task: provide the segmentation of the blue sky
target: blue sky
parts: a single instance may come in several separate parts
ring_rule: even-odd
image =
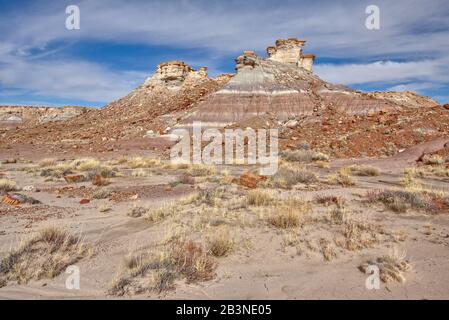
[[[307,40],[304,52],[317,54],[315,72],[323,79],[365,91],[380,90],[411,90],[434,98],[442,103],[449,103],[449,0],[416,0],[276,1],[216,1],[210,0],[136,1],[115,0],[55,1],[0,1],[0,104],[37,105],[82,105],[99,107],[125,95],[153,73],[158,63],[170,60],[183,60],[195,67],[208,66],[210,76],[234,71],[234,58],[244,50],[255,50],[261,55],[265,55],[265,48],[279,38],[296,37]],[[79,5],[81,21],[81,30],[66,30],[65,25],[66,15],[65,8],[69,5]],[[367,5],[377,5],[380,9],[380,30],[368,30],[365,26]]]

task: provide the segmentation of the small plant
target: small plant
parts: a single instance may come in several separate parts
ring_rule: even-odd
[[[224,228],[222,228],[208,239],[208,249],[211,254],[216,257],[222,257],[228,255],[232,251],[234,246],[234,242],[230,236],[230,231]]]
[[[214,166],[207,165],[201,164],[194,164],[190,166],[187,171],[188,173],[195,177],[198,176],[209,176],[214,175],[216,174],[216,170]]]
[[[350,167],[352,172],[356,175],[361,176],[378,176],[380,172],[379,173],[379,169],[369,166],[354,166]]]
[[[156,222],[160,221],[164,219],[168,216],[175,214],[177,211],[177,205],[174,203],[164,203],[160,208],[148,210],[144,215],[145,220],[149,222]]]
[[[380,274],[380,278],[382,282],[387,283],[393,281],[404,283],[406,279],[404,273],[411,268],[409,261],[406,259],[406,255],[405,251],[401,252],[400,253],[398,249],[394,249],[391,253],[382,257],[369,261],[365,263],[359,267],[362,272],[366,273],[370,266],[378,266]]]
[[[270,209],[267,219],[268,223],[272,225],[277,228],[284,229],[298,227],[302,225],[302,213],[297,210],[291,206],[282,206]]]
[[[154,252],[139,254],[134,254],[125,258],[124,270],[117,276],[113,280],[110,288],[108,292],[113,295],[120,295],[136,293],[152,292],[161,293],[165,291],[172,290],[175,286],[174,281],[178,278],[185,278],[188,283],[211,280],[215,275],[216,263],[202,245],[191,241],[173,240],[168,247],[159,252]]]
[[[148,210],[148,208],[142,207],[135,204],[128,210],[127,215],[131,217],[136,218],[143,216]]]
[[[382,202],[386,207],[395,212],[405,212],[409,209],[413,209],[429,211],[435,211],[436,209],[432,202],[431,197],[424,195],[418,192],[407,191],[397,190],[390,190],[380,191],[368,191],[367,194],[368,202]]]
[[[135,177],[146,177],[150,174],[149,173],[148,171],[141,168],[138,169],[132,172],[132,176]]]
[[[275,175],[269,178],[268,185],[272,186],[276,188],[280,188],[291,189],[295,185],[299,183],[310,184],[318,181],[317,175],[309,170],[287,166],[281,167]]]
[[[8,179],[2,179],[4,178],[0,179],[0,194],[3,194],[12,191],[16,191],[18,190],[16,182],[13,181]]]
[[[40,160],[38,164],[40,168],[41,167],[46,167],[55,166],[57,164],[57,160],[53,158],[45,158],[41,160]]]
[[[75,263],[84,257],[88,251],[81,238],[70,234],[64,230],[56,227],[48,227],[43,229],[35,236],[26,241],[22,242],[18,247],[10,252],[0,263],[0,274],[6,279],[10,281],[16,281],[20,284],[24,284],[32,279],[38,280],[45,278],[54,278],[66,269],[66,267]]]
[[[439,165],[444,164],[445,160],[443,157],[437,154],[433,154],[435,155],[425,155],[422,160],[424,164],[433,165]]]
[[[344,187],[347,187],[355,185],[355,184],[354,180],[350,177],[351,169],[349,168],[341,168],[336,174],[330,175],[326,177],[327,182],[330,184],[338,184]]]
[[[248,191],[246,198],[248,205],[259,206],[267,206],[273,203],[274,199],[270,193],[256,189]]]

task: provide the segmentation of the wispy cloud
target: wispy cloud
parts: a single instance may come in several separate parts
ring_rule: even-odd
[[[217,60],[231,59],[244,49],[254,49],[261,53],[278,38],[294,36],[308,39],[306,51],[318,54],[316,72],[328,81],[349,84],[364,84],[376,82],[384,82],[393,88],[411,83],[425,91],[422,84],[426,83],[427,89],[448,87],[449,79],[446,56],[449,51],[449,7],[446,0],[401,0],[397,1],[375,0],[381,11],[381,30],[370,31],[365,28],[365,7],[373,2],[364,0],[338,1],[270,1],[266,0],[250,1],[217,1],[207,0],[152,1],[98,0],[94,1],[75,1],[81,9],[81,31],[69,31],[65,29],[65,2],[37,1],[11,8],[6,12],[0,13],[0,82],[2,86],[25,89],[44,96],[67,97],[85,100],[106,102],[125,94],[145,77],[141,72],[123,71],[123,67],[106,66],[90,61],[88,57],[72,57],[69,45],[88,41],[121,44],[137,44],[145,46],[166,46],[184,50],[203,49],[204,56],[190,59],[214,64],[213,71],[218,72]],[[338,64],[320,64],[320,58],[338,59]]]

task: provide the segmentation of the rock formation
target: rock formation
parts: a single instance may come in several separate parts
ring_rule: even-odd
[[[391,152],[390,146],[384,146],[386,142],[403,147],[421,141],[447,134],[449,130],[439,119],[446,119],[449,114],[433,100],[410,93],[384,92],[362,93],[341,85],[332,84],[322,80],[312,70],[315,55],[302,53],[305,41],[292,38],[285,40],[277,40],[275,46],[267,48],[267,58],[260,57],[253,51],[246,51],[236,59],[236,75],[225,74],[211,79],[205,67],[195,70],[184,62],[172,61],[159,64],[154,74],[141,85],[126,96],[109,104],[100,110],[93,110],[65,121],[63,126],[53,122],[41,123],[25,130],[13,130],[7,133],[0,132],[0,149],[3,142],[8,146],[17,142],[41,145],[52,143],[63,151],[70,142],[74,148],[86,148],[99,151],[111,150],[113,144],[120,145],[121,141],[142,141],[147,145],[149,137],[159,139],[179,127],[190,127],[194,121],[201,121],[203,127],[210,126],[222,128],[227,126],[240,127],[270,127],[281,128],[283,139],[279,146],[289,148],[299,139],[305,139],[319,149],[339,156],[352,155],[372,155]],[[7,119],[12,122],[20,121],[17,115],[9,114]],[[367,128],[378,128],[369,132],[371,138],[366,140]],[[405,129],[403,116],[410,120]],[[416,134],[413,129],[424,128]]]
[[[170,90],[180,90],[182,86],[185,82],[188,85],[198,83],[209,80],[207,73],[207,67],[203,67],[196,71],[188,65],[181,61],[170,61],[163,63],[159,64],[156,71],[154,75],[150,77],[144,82],[143,87],[145,88],[152,89],[160,87],[164,87]]]
[[[88,111],[91,108],[82,107],[68,106],[60,108],[56,107],[42,107],[20,106],[0,106],[0,128],[18,127],[25,125],[35,125],[40,123],[44,123],[56,121],[64,121],[84,113]]]
[[[315,56],[311,54],[303,54],[302,51],[305,41],[291,38],[286,40],[276,40],[276,46],[266,48],[269,56],[265,59],[256,55],[253,51],[246,51],[236,59],[236,68],[237,74],[220,90],[212,94],[204,101],[200,103],[195,111],[181,122],[180,126],[187,126],[194,121],[203,121],[212,126],[223,126],[272,113],[281,121],[286,121],[291,118],[304,117],[319,113],[329,108],[350,114],[365,114],[397,109],[403,106],[393,99],[361,93],[340,85],[333,85],[322,80],[312,72],[313,63]]]

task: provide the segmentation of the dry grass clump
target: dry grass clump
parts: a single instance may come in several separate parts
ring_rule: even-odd
[[[223,190],[219,189],[203,189],[196,193],[181,200],[182,205],[183,204],[191,204],[193,203],[198,206],[202,204],[205,204],[209,206],[213,207],[217,206],[224,196],[224,194]]]
[[[0,263],[0,273],[7,281],[16,281],[20,284],[24,284],[32,279],[37,280],[45,278],[53,278],[65,270],[66,267],[75,263],[81,259],[87,254],[87,250],[80,237],[74,236],[70,234],[66,231],[57,227],[47,227],[41,231],[35,236],[19,245],[16,249],[12,250]]]
[[[391,253],[382,257],[367,262],[360,266],[359,268],[362,272],[366,273],[369,266],[376,266],[379,268],[380,278],[382,282],[387,283],[393,281],[404,283],[406,279],[404,273],[411,269],[410,262],[406,259],[406,255],[405,251],[401,252],[396,249]]]
[[[230,235],[229,229],[225,228],[220,228],[220,230],[216,231],[213,235],[208,238],[207,245],[209,251],[213,256],[218,257],[222,257],[227,255],[233,250],[234,246],[234,242]]]
[[[337,224],[341,224],[345,223],[349,221],[352,215],[352,213],[345,208],[341,207],[335,207],[337,208],[333,208],[330,212],[330,216],[331,222]]]
[[[423,186],[421,182],[417,179],[416,179],[414,175],[410,174],[405,174],[400,180],[400,185],[408,191],[421,191],[423,188]]]
[[[149,174],[148,170],[147,170],[140,168],[138,169],[133,171],[132,174],[133,177],[147,177]]]
[[[344,206],[346,202],[347,201],[343,198],[339,196],[327,195],[319,195],[314,198],[315,203],[322,204],[322,205],[329,206],[333,204],[340,208]]]
[[[284,229],[293,228],[301,226],[304,222],[304,212],[295,208],[294,206],[286,205],[282,205],[278,207],[272,208],[268,210],[266,219],[269,224],[277,228]]]
[[[77,159],[73,160],[71,164],[74,169],[81,171],[88,171],[93,170],[97,168],[101,165],[100,161],[97,160],[93,158],[79,158],[81,159]]]
[[[12,180],[1,178],[0,179],[0,194],[5,194],[5,193],[18,190],[16,182]]]
[[[314,183],[318,181],[317,175],[309,170],[302,168],[297,168],[290,166],[282,166],[277,173],[269,178],[267,182],[268,186],[271,186],[277,188],[291,189],[295,185],[299,183],[310,184]]]
[[[175,286],[174,281],[178,278],[184,278],[189,283],[201,281],[207,281],[214,278],[217,265],[208,252],[199,244],[192,241],[174,241],[167,248],[160,252],[152,252],[144,254],[132,255],[125,260],[125,267],[121,274],[114,279],[109,290],[109,294],[121,296],[125,294],[132,294],[150,292],[160,294],[166,291],[174,289]]]
[[[136,157],[131,159],[127,161],[127,163],[129,167],[133,169],[142,168],[148,168],[155,167],[161,165],[161,161],[159,159],[145,158],[140,157]]]
[[[104,189],[101,189],[97,190],[93,193],[92,198],[97,199],[104,199],[109,198],[112,193],[110,190]]]
[[[319,243],[320,249],[321,254],[322,254],[325,261],[330,261],[337,256],[337,255],[332,244],[329,240],[322,238],[321,238]]]
[[[330,167],[329,162],[320,160],[317,160],[319,161],[315,161],[317,162],[315,163],[317,167],[324,169],[324,168],[328,168]]]
[[[327,182],[330,184],[338,184],[344,187],[347,187],[355,185],[355,184],[354,180],[350,177],[351,169],[349,168],[341,168],[336,174],[330,175],[326,177]]]
[[[287,161],[292,162],[309,163],[315,161],[328,161],[329,157],[325,154],[320,152],[316,152],[312,150],[296,150],[292,151],[287,151],[282,153],[282,157]]]
[[[353,220],[349,220],[344,223],[344,228],[343,232],[344,242],[339,244],[346,249],[352,251],[364,249],[373,247],[378,241],[378,234],[383,231],[377,226],[369,223]]]
[[[395,212],[401,213],[405,212],[409,209],[423,210],[431,212],[437,209],[433,203],[432,198],[421,193],[417,192],[398,190],[386,190],[382,191],[378,190],[371,190],[367,192],[368,202],[380,202],[384,204],[387,208]]]
[[[148,208],[136,205],[137,204],[133,204],[129,210],[128,209],[127,215],[131,217],[136,218],[143,216],[148,210]]]
[[[190,166],[189,167],[187,170],[188,173],[195,177],[198,176],[211,176],[216,174],[216,169],[214,166],[202,164],[194,164]]]
[[[111,207],[105,204],[102,204],[98,207],[99,211],[99,212],[104,213],[111,211]]]
[[[255,190],[251,190],[246,194],[246,198],[248,205],[259,206],[267,206],[271,204],[275,201],[271,193],[257,189],[253,189]]]
[[[352,172],[356,175],[361,176],[378,176],[380,173],[379,169],[371,166],[351,166],[350,168]]]
[[[92,179],[97,176],[100,176],[104,178],[111,178],[116,176],[117,174],[117,169],[112,167],[103,165],[100,165],[96,167],[90,170],[89,169],[88,175],[89,179]]]
[[[445,159],[441,156],[437,154],[433,154],[435,155],[426,155],[422,158],[422,162],[425,164],[430,165],[440,165],[444,163],[445,161]]]
[[[74,169],[72,165],[70,164],[59,163],[59,164],[53,166],[49,166],[42,169],[40,175],[43,177],[50,177],[61,178],[66,175],[72,174]]]
[[[175,203],[165,203],[160,207],[155,209],[151,209],[149,210],[143,215],[146,221],[154,223],[162,220],[171,215],[173,215],[177,212],[178,208],[177,204]]]
[[[38,164],[40,168],[54,166],[57,164],[57,160],[53,158],[45,158],[41,160],[40,160]]]

